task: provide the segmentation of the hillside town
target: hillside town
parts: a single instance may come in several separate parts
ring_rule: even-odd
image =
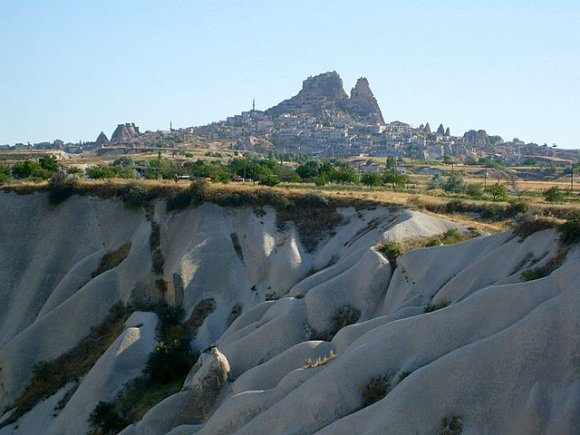
[[[0,149],[52,149],[74,154],[93,151],[110,154],[181,147],[195,145],[202,147],[218,142],[238,151],[268,152],[272,151],[324,157],[343,158],[353,156],[384,157],[390,156],[429,161],[451,158],[459,162],[482,158],[490,158],[508,164],[520,164],[532,157],[537,164],[576,162],[579,158],[579,150],[561,149],[555,145],[526,143],[516,138],[509,140],[482,130],[471,130],[459,135],[453,135],[449,126],[440,125],[435,129],[429,122],[416,126],[397,120],[386,122],[366,78],[360,78],[349,95],[344,91],[342,79],[336,72],[328,72],[312,77],[308,77],[297,95],[265,111],[256,109],[254,100],[251,109],[217,122],[202,126],[174,129],[171,124],[169,130],[143,132],[133,123],[120,123],[109,138],[102,131],[94,142],[65,143],[61,140],[32,144],[2,145]]]

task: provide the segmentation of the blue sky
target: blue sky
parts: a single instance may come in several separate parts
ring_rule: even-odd
[[[576,0],[477,0],[403,1],[289,0],[284,2],[260,0],[117,0],[82,1],[64,0],[3,0],[0,4],[0,144],[61,139],[67,141],[94,140],[102,129],[109,137],[118,122],[134,122],[144,130],[167,129],[171,120],[174,127],[184,127],[216,121],[250,108],[254,96],[258,108],[265,109],[298,92],[305,77],[334,69],[341,75],[348,93],[358,77],[366,76],[387,120],[401,120],[416,125],[429,121],[435,129],[440,122],[450,127],[453,135],[479,127],[491,134],[571,148],[580,148],[580,139],[576,132],[580,124],[580,2]]]

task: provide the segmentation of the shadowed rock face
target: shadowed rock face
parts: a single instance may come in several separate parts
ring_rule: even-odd
[[[267,110],[266,114],[273,115],[308,113],[316,115],[320,115],[326,112],[336,113],[340,112],[359,121],[365,121],[372,124],[384,122],[379,106],[370,89],[367,78],[360,78],[352,90],[350,99],[344,90],[342,80],[336,72],[328,72],[316,76],[307,78],[303,83],[301,91],[295,96]]]

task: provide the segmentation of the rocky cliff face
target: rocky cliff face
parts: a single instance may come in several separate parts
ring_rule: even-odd
[[[358,79],[356,85],[351,91],[350,99],[347,104],[347,110],[350,114],[372,122],[373,123],[384,124],[384,120],[379,106],[370,88],[368,80],[364,77]]]
[[[321,114],[326,110],[336,111],[342,109],[348,97],[343,88],[343,84],[342,80],[336,72],[328,72],[312,77],[308,77],[303,83],[301,91],[295,96],[286,100],[266,111],[267,114],[276,115],[280,115],[286,113],[306,113]]]
[[[307,78],[303,83],[301,91],[295,96],[267,110],[266,113],[270,115],[295,114],[303,114],[308,113],[319,116],[326,112],[335,114],[340,113],[351,117],[358,121],[362,121],[371,124],[384,123],[381,111],[366,78],[359,78],[349,98],[344,89],[342,80],[336,72],[328,72],[316,76]]]

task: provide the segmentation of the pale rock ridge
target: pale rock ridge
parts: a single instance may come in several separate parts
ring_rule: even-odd
[[[169,300],[180,301],[188,317],[201,301],[212,299],[216,307],[204,321],[191,345],[200,350],[212,345],[191,370],[183,390],[153,407],[140,422],[125,429],[124,434],[207,433],[436,433],[443,417],[460,416],[466,433],[569,433],[580,424],[580,376],[576,363],[580,358],[580,331],[577,326],[580,307],[580,247],[569,247],[560,266],[545,278],[522,283],[521,273],[546,264],[563,253],[555,230],[540,231],[522,240],[508,233],[471,240],[458,245],[415,250],[398,257],[396,267],[372,248],[377,241],[438,234],[456,225],[413,211],[378,208],[371,210],[341,210],[346,222],[312,252],[304,250],[293,224],[283,231],[277,229],[274,209],[266,208],[266,215],[258,217],[251,209],[229,209],[207,204],[170,215],[158,201],[153,218],[160,226]],[[15,328],[5,321],[0,328],[0,362],[3,406],[22,389],[31,363],[72,347],[63,329],[84,321],[89,326],[97,324],[112,303],[129,300],[132,288],[147,281],[150,272],[149,225],[142,212],[125,210],[119,202],[74,198],[48,212],[42,195],[29,199],[48,220],[37,222],[31,212],[29,237],[19,225],[5,224],[26,208],[20,197],[2,194],[8,207],[0,210],[0,234],[20,234],[32,254],[22,271],[10,256],[0,252],[0,283],[10,280],[15,287],[0,287],[4,300],[37,308]],[[85,378],[76,394],[50,428],[53,433],[64,433],[97,400],[110,399],[120,384],[134,374],[155,342],[151,332],[155,322],[139,320],[144,325],[131,324]],[[60,263],[42,295],[27,292],[23,279],[35,279],[33,271],[45,257],[35,251],[35,239],[41,235],[56,244],[51,232],[71,227],[71,240],[85,231],[86,247],[75,247]],[[103,253],[130,240],[133,244],[128,258],[117,267],[91,280],[90,271]],[[377,376],[389,380],[390,394],[364,408],[362,389]],[[63,394],[61,390],[17,422],[31,428],[48,421],[45,415]],[[128,358],[136,345],[143,349],[124,379],[111,355]],[[337,314],[345,306],[357,312],[355,323],[333,332]],[[240,316],[230,322],[232,306],[240,305]],[[308,358],[320,360],[319,366],[306,368]],[[43,337],[45,328],[54,329],[55,338]],[[79,289],[83,280],[74,278],[75,272],[89,280]],[[430,313],[425,309],[438,304],[442,308]],[[116,380],[103,390],[104,380]],[[37,348],[38,356],[25,351]],[[23,249],[16,242],[10,249]]]

